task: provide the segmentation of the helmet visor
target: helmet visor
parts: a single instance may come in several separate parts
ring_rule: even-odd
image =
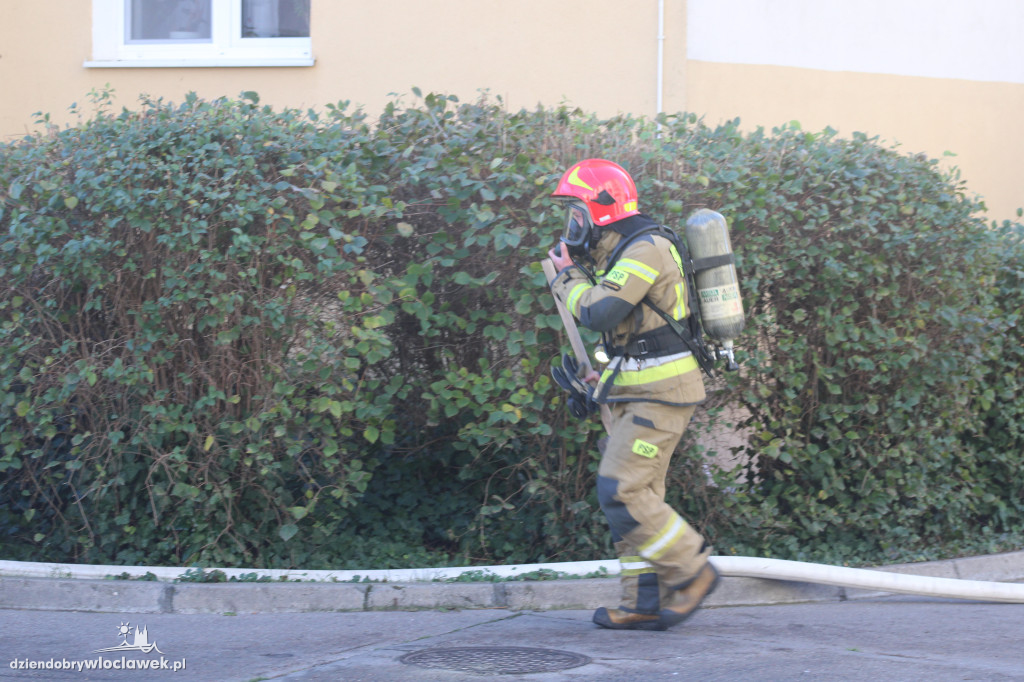
[[[561,241],[574,250],[586,249],[592,230],[592,224],[589,213],[583,204],[576,202],[567,202],[566,207],[566,219]]]

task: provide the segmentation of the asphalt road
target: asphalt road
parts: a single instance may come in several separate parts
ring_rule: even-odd
[[[823,603],[706,608],[682,625],[665,632],[619,632],[600,629],[590,622],[591,610],[516,611],[501,609],[228,614],[114,613],[19,610],[0,610],[0,679],[25,680],[348,680],[388,681],[516,679],[533,680],[810,680],[1024,680],[1024,606],[894,596]],[[108,669],[94,671],[31,669],[28,663],[73,665],[108,660]],[[155,650],[95,651],[135,643],[135,627],[142,627]],[[161,671],[126,669],[133,661],[158,662],[163,659],[169,667]]]
[[[609,631],[596,627],[590,620],[595,606],[616,604],[619,587],[615,578],[470,583],[454,582],[239,582],[218,584],[104,579],[98,567],[66,567],[58,572],[19,562],[0,562],[0,680],[303,680],[509,680],[770,680],[1024,680],[1024,603],[991,603],[883,593],[828,585],[736,576],[726,577],[691,620],[666,632]],[[1002,554],[882,567],[885,572],[973,581],[1024,582],[1024,550]]]

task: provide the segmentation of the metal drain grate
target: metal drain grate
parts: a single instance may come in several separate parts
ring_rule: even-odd
[[[592,661],[586,656],[570,652],[538,648],[516,647],[459,647],[455,648],[436,648],[422,650],[403,655],[399,659],[400,663],[435,669],[441,669],[482,674],[523,674],[549,672],[555,672],[588,664]]]

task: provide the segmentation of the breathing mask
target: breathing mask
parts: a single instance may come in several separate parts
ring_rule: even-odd
[[[580,201],[571,200],[565,202],[566,212],[565,226],[560,241],[565,244],[569,255],[577,262],[589,260],[589,252],[600,238],[599,231],[591,219],[589,211],[584,203]]]

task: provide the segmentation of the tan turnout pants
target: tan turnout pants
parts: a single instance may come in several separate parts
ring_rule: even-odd
[[[686,585],[706,563],[711,551],[704,538],[665,502],[665,480],[671,456],[694,412],[694,406],[667,406],[654,403],[628,402],[611,404],[612,421],[609,436],[603,448],[598,474],[598,497],[612,531],[612,537],[621,565],[622,600],[620,608],[641,613],[656,613],[671,592]]]

